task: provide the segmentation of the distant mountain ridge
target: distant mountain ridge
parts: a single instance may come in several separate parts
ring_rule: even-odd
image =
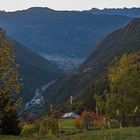
[[[0,26],[4,27],[7,31],[8,35],[28,47],[32,49],[38,53],[42,53],[52,57],[59,56],[61,59],[62,57],[69,63],[64,63],[68,65],[72,63],[69,58],[73,59],[73,63],[72,61],[73,66],[78,66],[74,59],[82,59],[78,64],[82,63],[82,60],[86,58],[92,51],[92,50],[101,39],[109,33],[127,24],[131,19],[130,17],[109,15],[95,15],[88,11],[81,11],[83,12],[75,11],[56,11],[51,9],[45,8],[41,8],[37,7],[35,8],[31,8],[26,10],[13,12],[0,12]]]
[[[136,18],[140,17],[140,8],[126,8],[120,9],[122,8],[115,8],[117,9],[113,8],[108,8],[110,9],[106,8],[101,10],[99,9],[94,8],[90,10],[90,12],[97,15],[101,14],[112,15],[118,15],[131,17]]]
[[[109,67],[114,64],[114,61],[119,58],[124,54],[126,53],[139,52],[140,50],[140,18],[138,18],[133,20],[126,26],[117,30],[110,34],[101,41],[93,51],[91,55],[89,57],[78,69],[71,73],[58,80],[57,82],[48,89],[46,90],[46,94],[44,98],[45,99],[45,105],[44,112],[48,110],[49,104],[59,105],[67,101],[70,97],[70,96],[74,96],[74,98],[79,98],[83,97],[83,99],[85,99],[89,97],[89,100],[92,100],[95,93],[98,94],[102,94],[104,90],[104,86],[106,86],[106,77],[108,70]]]

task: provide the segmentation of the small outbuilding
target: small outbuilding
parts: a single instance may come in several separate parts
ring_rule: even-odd
[[[76,119],[80,117],[81,116],[73,112],[68,112],[70,113],[65,113],[62,117],[62,119]]]

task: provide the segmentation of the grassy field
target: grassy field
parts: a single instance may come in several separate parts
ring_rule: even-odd
[[[86,132],[78,133],[74,135],[66,136],[62,136],[58,138],[54,137],[47,137],[43,138],[39,137],[38,138],[32,137],[27,138],[23,137],[6,136],[0,136],[0,140],[140,140],[140,127],[136,127],[138,128],[127,128],[117,129],[101,130],[92,131]]]
[[[59,119],[59,123],[61,126],[61,131],[73,131],[78,129],[74,126],[74,119],[61,119],[60,121]]]
[[[131,128],[115,129],[106,130],[96,131],[86,132],[72,136],[71,135],[70,140],[140,140],[140,127],[136,128]]]

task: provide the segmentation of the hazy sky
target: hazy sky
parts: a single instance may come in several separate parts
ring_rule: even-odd
[[[13,11],[17,10],[26,9],[30,7],[48,7],[57,10],[79,10],[90,9],[94,7],[102,9],[103,8],[110,8],[115,7],[113,8],[134,7],[140,7],[140,0],[0,0],[0,10]]]

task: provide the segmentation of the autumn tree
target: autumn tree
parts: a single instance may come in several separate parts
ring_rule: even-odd
[[[95,112],[91,110],[89,111],[83,111],[80,117],[75,119],[74,122],[74,124],[77,128],[82,129],[90,130],[92,129],[96,129],[96,127],[97,125],[99,129],[100,128],[104,127],[104,123],[103,118],[105,116],[100,115]]]
[[[109,78],[110,90],[109,97],[107,101],[107,114],[111,115],[110,116],[110,117],[118,119],[122,122],[123,125],[127,125],[125,123],[126,116],[130,115],[134,116],[135,115],[140,115],[140,56],[139,52],[138,54],[134,53],[136,54],[126,54],[122,56],[122,57],[116,64],[113,68],[110,68],[109,73],[108,80]]]
[[[16,119],[16,111],[18,104],[19,103],[15,101],[11,98],[13,98],[15,94],[19,93],[21,88],[20,79],[20,77],[18,71],[18,67],[20,67],[16,64],[15,60],[13,45],[5,36],[5,32],[1,29],[0,30],[0,134],[17,134],[18,132],[17,124]]]

